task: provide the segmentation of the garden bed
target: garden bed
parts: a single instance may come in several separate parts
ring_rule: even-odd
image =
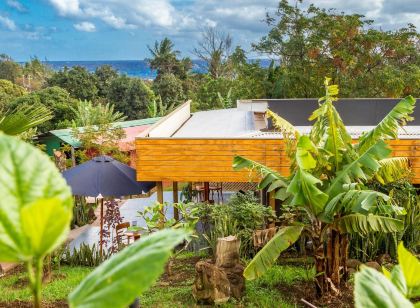
[[[273,267],[262,277],[256,280],[246,282],[246,294],[241,302],[230,301],[222,307],[304,307],[299,299],[304,298],[317,306],[338,307],[352,307],[352,289],[343,288],[343,294],[340,298],[323,299],[322,301],[316,300],[313,284],[313,272],[310,265],[303,261],[293,260],[292,264],[282,263]],[[195,274],[194,267],[196,262],[203,258],[209,258],[203,255],[199,256],[191,253],[183,253],[173,262],[171,275],[164,274],[154,286],[141,297],[142,307],[187,307],[194,306],[195,302],[191,292]],[[66,299],[68,294],[92,269],[85,267],[78,267],[62,266],[60,270],[54,270],[51,281],[45,284],[43,291],[44,301],[44,307],[67,307]],[[23,267],[19,267],[0,280],[0,307],[32,307],[31,300],[31,295],[26,282],[26,274]]]

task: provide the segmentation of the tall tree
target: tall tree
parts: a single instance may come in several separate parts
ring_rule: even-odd
[[[163,74],[173,74],[182,79],[186,78],[188,71],[192,68],[192,64],[191,60],[187,57],[182,59],[178,59],[180,53],[178,50],[174,50],[174,45],[172,41],[168,38],[164,38],[161,42],[156,41],[153,47],[147,46],[150,52],[152,57],[148,59],[149,64],[151,68],[157,71],[157,80],[159,80]]]
[[[106,97],[109,87],[112,81],[118,77],[118,72],[110,65],[101,65],[95,70],[96,82],[96,86],[98,90],[98,96],[101,97]]]
[[[155,99],[153,91],[148,87],[144,81],[138,78],[130,78],[123,75],[113,80],[110,85],[107,96],[108,101],[115,105],[115,110],[121,112],[130,120],[145,118],[148,116],[148,111],[147,106]]]
[[[22,87],[18,85],[12,83],[11,81],[3,79],[0,79],[0,109],[3,108],[7,108],[7,107],[11,102],[27,93],[25,89],[25,88]]]
[[[87,69],[81,66],[76,66],[69,69],[66,67],[61,71],[54,73],[48,80],[48,86],[58,86],[68,91],[72,97],[83,100],[92,100],[96,98],[98,93],[98,90],[96,86],[96,79],[95,75],[90,73]]]
[[[208,71],[211,77],[216,78],[220,77],[225,76],[228,70],[228,66],[227,63],[232,51],[231,52],[232,44],[232,37],[227,33],[220,31],[214,27],[208,27],[203,30],[201,39],[198,43],[198,47],[194,48],[193,52],[197,57],[205,62],[207,66]]]
[[[29,106],[37,104],[43,105],[53,113],[53,118],[39,125],[39,130],[42,132],[47,132],[54,129],[69,127],[71,126],[71,121],[74,117],[72,109],[76,106],[77,100],[71,97],[67,91],[59,87],[50,87],[33,92],[18,98],[9,105],[11,109],[23,106]]]
[[[22,74],[22,70],[21,66],[17,63],[9,56],[5,54],[0,54],[0,79],[5,79],[15,83],[17,80]]]
[[[277,75],[281,91],[277,91],[278,97],[317,97],[322,94],[322,90],[316,82],[326,76],[331,76],[334,82],[339,85],[343,97],[399,97],[411,94],[415,96],[420,95],[420,54],[419,35],[413,25],[393,31],[384,31],[373,27],[373,21],[365,19],[363,15],[339,13],[333,9],[327,10],[310,5],[308,9],[301,8],[301,0],[292,5],[286,0],[281,0],[275,15],[267,15],[266,22],[271,28],[268,34],[261,39],[259,43],[253,45],[255,50],[264,54],[277,58],[280,62],[280,69]]]
[[[38,58],[34,57],[30,61],[25,63],[23,67],[23,74],[22,78],[21,83],[24,87],[30,91],[37,90],[41,89],[45,84],[47,80],[52,74],[52,69],[40,61]]]

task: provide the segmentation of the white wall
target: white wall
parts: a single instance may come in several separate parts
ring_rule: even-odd
[[[148,132],[148,137],[170,137],[190,118],[191,114],[190,106],[191,102],[187,101],[172,112],[159,121],[154,125],[151,128]]]
[[[237,100],[237,109],[240,110],[247,111],[262,112],[266,112],[268,108],[268,102],[263,100]]]

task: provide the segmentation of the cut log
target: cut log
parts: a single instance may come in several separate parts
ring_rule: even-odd
[[[200,261],[195,265],[196,275],[195,280],[193,286],[193,296],[197,302],[208,304],[220,304],[224,303],[228,301],[230,297],[230,283],[225,272],[213,264],[210,263],[211,260],[206,261]]]
[[[233,267],[240,262],[239,255],[240,244],[240,240],[235,236],[230,236],[222,238],[218,238],[216,249],[216,266],[219,267],[229,268]]]

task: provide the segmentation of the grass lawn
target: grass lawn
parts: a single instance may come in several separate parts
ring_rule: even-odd
[[[221,307],[301,307],[300,298],[312,299],[314,295],[313,280],[313,272],[310,266],[282,264],[275,266],[262,277],[256,280],[246,282],[246,296],[239,302],[232,300]],[[165,273],[161,278],[151,289],[141,296],[141,307],[188,307],[195,306],[195,302],[192,296],[192,286],[194,279],[194,264],[204,256],[185,253],[177,257],[172,268],[172,274],[169,278]],[[60,270],[54,270],[52,281],[44,285],[43,292],[44,303],[49,307],[64,307],[67,296],[92,269],[91,268],[62,266]],[[0,307],[30,306],[31,295],[27,285],[26,273],[22,270],[0,279]]]
[[[42,293],[44,301],[49,302],[62,301],[66,299],[68,295],[92,269],[85,267],[79,267],[61,266],[60,270],[53,270],[52,281],[44,285]],[[2,303],[9,303],[17,301],[20,302],[31,302],[31,293],[28,286],[27,272],[22,270],[14,274],[0,278],[0,307],[2,307]]]

